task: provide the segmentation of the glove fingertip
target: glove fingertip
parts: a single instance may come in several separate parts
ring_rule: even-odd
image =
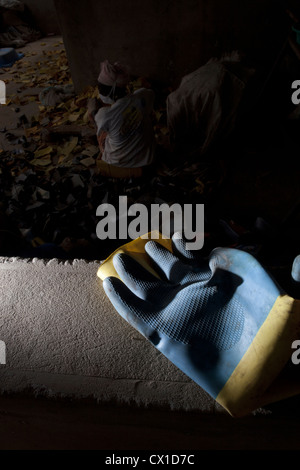
[[[120,253],[116,253],[113,258],[113,263],[114,267],[119,275],[120,275],[120,271],[119,273],[120,268],[122,265],[123,264],[121,260],[122,260],[122,254]]]
[[[120,283],[122,282],[118,279],[113,277],[108,277],[103,280],[103,286],[104,290],[108,297],[109,297],[117,291],[118,287],[118,283],[122,284]]]

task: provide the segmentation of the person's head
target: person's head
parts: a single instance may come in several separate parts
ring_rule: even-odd
[[[108,60],[106,60],[100,64],[100,73],[98,77],[98,87],[101,100],[106,104],[110,104],[114,103],[117,99],[121,98],[127,94],[127,86],[130,80],[129,72],[127,67],[122,65],[118,63],[110,64]]]

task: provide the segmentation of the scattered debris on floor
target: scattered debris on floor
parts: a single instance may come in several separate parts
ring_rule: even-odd
[[[75,94],[70,74],[65,50],[54,47],[62,45],[60,40],[51,50],[43,51],[44,61],[38,61],[38,67],[28,60],[28,56],[11,67],[9,80],[19,87],[16,94],[7,97],[7,105],[14,110],[18,117],[16,129],[3,127],[0,131],[13,150],[0,149],[1,158],[0,162],[1,198],[6,214],[25,238],[32,243],[37,239],[42,243],[61,244],[66,237],[86,240],[92,244],[99,245],[95,232],[97,222],[95,214],[98,206],[102,201],[113,202],[121,194],[126,194],[130,201],[146,200],[150,203],[158,199],[168,203],[178,202],[178,190],[182,201],[202,199],[204,195],[209,194],[213,187],[212,174],[208,175],[208,167],[184,162],[173,169],[170,161],[162,159],[157,174],[150,180],[111,180],[99,175],[97,171],[97,159],[99,152],[95,132],[88,119],[87,108],[87,99],[99,96],[97,87],[90,87],[79,95]],[[154,128],[157,140],[161,148],[168,143],[168,131],[163,103],[156,108]],[[38,113],[30,118],[22,112],[23,107],[32,101],[38,104]],[[151,86],[142,78],[138,78],[130,83],[131,90],[144,86]],[[214,171],[214,180],[222,178],[221,166],[219,174]],[[42,90],[37,93],[37,87]]]
[[[41,38],[42,34],[35,25],[33,17],[30,10],[25,3],[18,0],[0,0],[0,47],[5,48],[18,48],[23,47],[26,43],[35,41]]]
[[[99,149],[94,129],[88,119],[87,108],[87,99],[98,97],[98,87],[90,87],[79,94],[75,94],[67,58],[61,38],[52,38],[51,47],[46,47],[47,39],[38,42],[40,50],[38,55],[34,48],[24,49],[24,57],[8,68],[0,68],[0,76],[13,91],[8,93],[5,107],[11,116],[0,123],[0,190],[2,221],[1,256],[24,256],[103,259],[127,240],[101,241],[96,238],[96,209],[103,201],[118,204],[118,195],[127,195],[129,205],[135,202],[150,203],[204,203],[206,207],[206,233],[205,252],[218,245],[235,246],[262,257],[271,265],[275,260],[267,257],[265,247],[279,238],[274,236],[274,232],[282,233],[281,228],[263,232],[258,230],[255,224],[261,214],[257,213],[248,218],[221,210],[222,202],[228,193],[228,165],[225,147],[208,158],[188,160],[184,153],[173,155],[167,123],[166,108],[166,98],[170,90],[158,90],[154,116],[154,127],[159,153],[159,165],[152,177],[127,180],[115,180],[101,176],[96,168]],[[137,78],[129,84],[132,91],[142,86],[153,86],[144,78]],[[255,177],[255,181],[263,186],[267,176],[274,169],[263,169]],[[292,239],[293,250],[281,264],[285,266],[294,254],[296,242]]]

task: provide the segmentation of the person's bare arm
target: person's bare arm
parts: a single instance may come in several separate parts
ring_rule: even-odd
[[[88,114],[90,122],[96,127],[97,127],[95,121],[95,116],[100,108],[101,108],[101,101],[96,98],[90,98],[88,101],[87,106]]]

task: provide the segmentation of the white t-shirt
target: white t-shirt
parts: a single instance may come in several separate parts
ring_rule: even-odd
[[[103,131],[108,133],[105,142],[105,146],[102,158],[107,163],[120,167],[141,167],[153,163],[155,144],[153,125],[151,115],[153,109],[154,95],[154,91],[142,88],[129,95],[117,100],[114,104],[109,107],[100,108],[95,117],[98,135]]]

